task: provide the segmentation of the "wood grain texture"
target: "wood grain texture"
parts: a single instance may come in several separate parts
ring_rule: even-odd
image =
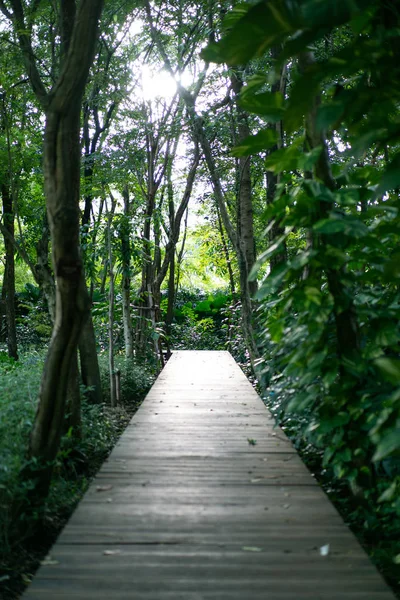
[[[337,512],[301,461],[285,434],[273,425],[272,417],[228,352],[199,352],[176,352],[172,357],[91,486],[51,551],[51,564],[43,565],[23,597],[27,600],[304,600],[393,600],[393,595]],[[329,554],[322,557],[320,548],[329,544]]]

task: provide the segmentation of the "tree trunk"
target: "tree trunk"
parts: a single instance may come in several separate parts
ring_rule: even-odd
[[[85,201],[84,210],[82,216],[82,226],[86,233],[90,230],[90,221],[93,199],[93,182],[95,155],[98,143],[101,135],[108,127],[115,105],[116,104],[112,103],[103,126],[100,125],[98,118],[98,107],[94,108],[95,116],[95,128],[92,139],[90,141],[89,117],[90,107],[85,105],[84,115],[83,138],[85,150],[83,175],[84,173],[85,191]],[[101,379],[97,353],[96,337],[92,319],[90,316],[83,328],[79,343],[79,349],[82,381],[87,390],[86,395],[90,403],[99,404],[103,399],[101,385]],[[100,89],[96,86],[92,100],[96,106],[96,98]],[[91,277],[91,283],[90,298],[92,298],[92,292],[93,282]],[[95,236],[92,243],[95,247]],[[101,205],[100,214],[102,209]]]
[[[124,217],[123,226],[120,232],[122,256],[122,298],[123,320],[124,333],[125,351],[125,357],[128,359],[133,356],[133,337],[130,298],[131,275],[130,264],[131,258],[130,235],[130,226],[129,222],[130,214],[130,204],[129,191],[126,185],[123,191],[124,205]]]
[[[72,0],[60,2],[58,7],[63,24],[60,41],[61,61],[60,75],[49,93],[41,78],[32,46],[31,31],[25,20],[24,4],[18,0],[10,0],[13,13],[5,12],[6,16],[12,19],[32,88],[46,115],[44,143],[44,172],[46,204],[51,237],[53,265],[56,281],[56,312],[53,332],[44,367],[39,396],[39,403],[30,439],[30,456],[33,460],[25,476],[31,476],[31,469],[35,469],[36,488],[31,492],[31,506],[37,505],[48,492],[54,460],[58,450],[63,428],[66,402],[71,366],[75,358],[80,333],[90,310],[79,243],[80,229],[80,111],[83,94],[94,53],[99,20],[102,8],[102,0],[81,1],[76,7]]]
[[[30,452],[32,457],[40,460],[42,465],[38,486],[35,492],[42,496],[47,495],[52,471],[52,463],[57,453],[63,429],[66,400],[70,377],[71,366],[75,358],[79,337],[85,321],[89,313],[89,303],[79,246],[79,193],[80,159],[79,131],[80,127],[80,105],[72,107],[63,114],[50,110],[46,116],[44,159],[45,187],[49,222],[52,241],[54,270],[56,277],[56,318],[43,373],[40,391],[40,400],[30,440]]]
[[[267,205],[273,203],[277,187],[280,182],[280,175],[267,170],[266,175],[266,195]],[[284,98],[286,90],[286,64],[282,64],[280,75],[278,80],[271,85],[271,93],[281,92]],[[281,249],[270,258],[270,270],[287,260],[287,252],[286,243],[283,241]],[[280,224],[278,219],[272,226],[269,232],[269,241],[271,245],[280,237],[284,234],[284,229]],[[271,153],[283,147],[283,125],[282,121],[278,121],[275,125],[270,125],[277,130],[277,144],[269,151]],[[274,60],[278,59],[281,51],[278,47],[271,48],[271,55]]]
[[[239,157],[238,166],[238,182],[237,205],[238,216],[237,221],[237,232],[243,258],[240,259],[239,263],[247,272],[242,274],[241,279],[248,289],[243,291],[251,297],[257,292],[257,281],[249,281],[248,277],[256,259],[254,232],[251,173],[251,160],[249,156]],[[232,87],[234,91],[236,99],[237,130],[236,143],[240,144],[251,134],[247,119],[247,115],[240,107],[238,103],[239,95],[243,87],[243,80],[239,70],[233,70],[231,77]]]
[[[8,184],[3,184],[1,188],[3,207],[3,218],[4,226],[10,235],[4,236],[5,254],[5,271],[4,276],[5,298],[5,308],[7,331],[7,347],[9,357],[18,360],[16,327],[15,312],[15,272],[14,249],[14,215],[12,198]]]
[[[81,427],[81,401],[79,379],[78,357],[76,352],[72,361],[70,370],[68,383],[66,409],[65,430],[67,434],[72,427],[72,435],[74,439],[80,439],[82,434]]]
[[[93,320],[90,313],[83,326],[79,341],[79,352],[81,372],[82,382],[86,389],[85,395],[89,402],[93,404],[100,404],[103,400],[100,371],[97,354],[97,348]]]
[[[124,275],[122,279],[122,293],[121,291],[122,298],[123,320],[124,334],[125,354],[125,358],[130,359],[133,355],[133,335],[131,314],[130,305],[130,276]]]
[[[226,263],[229,277],[230,285],[232,296],[235,296],[236,292],[236,288],[235,283],[233,272],[231,259],[227,242],[224,231],[218,206],[216,206],[217,213],[218,225],[219,230],[222,244]]]
[[[167,309],[165,321],[165,326],[167,338],[171,333],[171,328],[173,320],[174,315],[175,299],[175,250],[172,254],[169,264],[168,287]]]
[[[0,302],[0,342],[7,342],[7,333],[6,310],[6,306],[7,274],[7,265],[5,261],[4,265],[4,269],[2,287]]]
[[[114,306],[115,302],[114,287],[114,267],[113,262],[112,241],[111,224],[114,211],[112,207],[108,217],[108,246],[109,268],[109,320],[108,324],[109,338],[109,367],[110,389],[111,406],[116,408],[116,384],[114,358]]]

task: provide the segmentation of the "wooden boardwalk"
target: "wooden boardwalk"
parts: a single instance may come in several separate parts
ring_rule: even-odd
[[[49,564],[42,566],[22,598],[29,600],[393,600],[394,596],[370,562],[354,537],[301,461],[282,431],[273,427],[273,421],[255,391],[227,352],[175,352],[52,549]]]

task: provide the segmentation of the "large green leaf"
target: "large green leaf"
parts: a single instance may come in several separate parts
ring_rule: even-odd
[[[238,65],[247,63],[250,59],[257,55],[261,55],[272,46],[281,43],[286,36],[296,31],[300,24],[299,18],[300,16],[298,3],[287,0],[271,0],[267,2],[261,2],[251,7],[248,11],[219,42],[210,44],[202,52],[202,57],[208,61],[220,63],[225,62],[229,65]]]
[[[282,148],[272,153],[266,158],[265,165],[266,169],[275,173],[279,173],[286,170],[294,170],[298,168],[298,164],[302,157],[302,153],[299,148],[295,144],[285,148]]]
[[[375,360],[374,362],[382,374],[383,378],[395,385],[400,385],[400,360],[392,358],[387,357],[383,357]]]
[[[400,438],[398,430],[394,429],[394,430],[387,433],[385,435],[380,441],[377,446],[376,451],[372,459],[374,461],[379,461],[400,449]]]
[[[289,271],[288,267],[284,262],[274,268],[272,272],[268,275],[257,292],[255,296],[256,299],[261,300],[265,299],[267,297],[278,288],[280,287],[288,272]]]
[[[256,154],[264,150],[272,148],[277,142],[277,131],[271,128],[267,128],[258,132],[257,134],[250,136],[243,140],[241,144],[233,148],[232,153],[233,155],[238,157],[243,156],[247,156],[252,154]]]
[[[209,44],[202,52],[202,57],[208,61],[233,65],[245,64],[253,57],[262,55],[265,51],[273,46],[277,46],[286,41],[290,48],[291,55],[303,51],[315,40],[319,38],[334,27],[358,18],[369,4],[373,4],[373,0],[342,0],[338,1],[316,0],[301,1],[297,0],[264,0],[248,8],[245,4],[241,4],[226,16],[224,27],[227,31],[226,35],[218,42]]]
[[[332,125],[336,123],[340,119],[344,112],[345,108],[345,102],[341,100],[342,101],[335,101],[329,104],[324,105],[319,108],[317,116],[317,125],[320,130],[326,130]]]
[[[395,155],[395,156],[386,169],[382,177],[381,182],[378,188],[378,192],[380,195],[385,193],[387,191],[400,187],[400,152]]]
[[[323,27],[332,27],[341,25],[355,18],[366,9],[369,4],[371,4],[372,0],[309,0],[302,3],[302,15],[305,23],[307,23],[309,28],[317,29]]]
[[[348,236],[358,239],[368,235],[369,231],[368,227],[358,218],[350,215],[345,215],[341,216],[337,215],[332,215],[331,218],[323,219],[317,222],[313,227],[313,229],[316,233],[328,235],[340,233],[343,233]]]
[[[240,106],[247,111],[264,117],[266,119],[271,122],[276,122],[281,120],[284,114],[283,101],[283,95],[279,92],[272,93],[268,92],[258,94],[244,94],[239,101]]]

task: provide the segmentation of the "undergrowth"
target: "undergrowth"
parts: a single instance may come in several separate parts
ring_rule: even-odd
[[[51,490],[41,513],[25,515],[22,509],[15,510],[14,506],[24,506],[28,490],[27,485],[21,481],[19,475],[26,461],[29,436],[36,410],[37,398],[44,357],[44,352],[31,351],[21,356],[20,362],[14,362],[0,352],[0,379],[2,383],[0,395],[0,597],[4,600],[15,600],[30,581],[33,574],[88,487],[91,480],[115,444],[153,382],[154,373],[144,365],[137,365],[132,361],[117,358],[117,364],[121,371],[121,392],[122,406],[111,410],[108,403],[106,360],[100,359],[101,374],[105,386],[104,393],[105,405],[89,405],[82,396],[82,437],[78,440],[67,434],[63,439],[55,462]]]
[[[284,413],[273,394],[263,396],[264,402],[274,416],[277,423],[290,439],[303,461],[314,475],[319,483],[346,523],[353,532],[373,562],[392,588],[396,596],[400,600],[400,567],[398,561],[400,554],[400,519],[390,503],[373,501],[379,493],[371,489],[371,499],[366,496],[360,497],[352,493],[346,481],[335,476],[332,468],[323,464],[324,451],[312,444],[307,438],[306,432],[312,416],[305,411],[301,413]],[[383,469],[380,474],[381,479],[385,477]]]

